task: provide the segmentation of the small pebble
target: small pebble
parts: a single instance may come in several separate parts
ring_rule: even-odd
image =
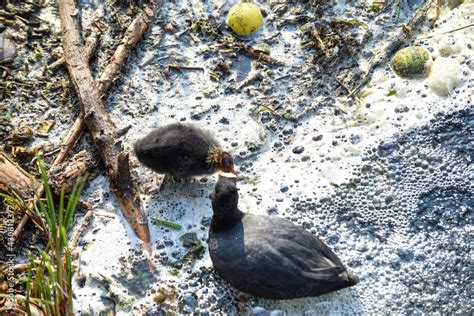
[[[230,123],[228,119],[224,117],[222,117],[219,121],[220,123],[225,125],[229,125]]]
[[[302,157],[301,160],[302,162],[306,162],[310,160],[311,159],[310,156],[306,155]]]
[[[298,154],[300,154],[304,152],[305,148],[302,146],[298,146],[292,149],[293,153]]]

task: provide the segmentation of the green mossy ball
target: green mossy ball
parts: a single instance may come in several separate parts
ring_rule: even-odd
[[[394,72],[401,77],[406,78],[422,77],[428,74],[431,66],[432,60],[428,52],[424,49],[417,46],[413,46],[404,48],[398,51],[392,59],[390,64]]]

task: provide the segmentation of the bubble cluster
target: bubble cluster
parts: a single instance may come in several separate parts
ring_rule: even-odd
[[[185,266],[181,268],[179,284],[178,310],[183,313],[214,312],[236,314],[259,310],[307,311],[324,312],[330,311],[369,313],[393,312],[398,313],[472,313],[469,291],[471,280],[469,254],[471,250],[469,230],[472,226],[474,199],[472,163],[474,135],[474,110],[468,109],[451,114],[439,114],[427,125],[405,134],[399,134],[366,151],[352,179],[334,190],[333,194],[320,198],[307,196],[293,197],[290,208],[271,208],[266,212],[271,216],[283,216],[323,239],[341,258],[348,268],[361,278],[361,283],[355,287],[316,298],[280,302],[255,299],[232,291],[210,267],[189,268]],[[283,185],[277,188],[279,192],[287,193],[291,191],[291,186]],[[206,216],[198,225],[204,228],[209,224]],[[244,170],[253,168],[252,163],[241,165]],[[291,135],[289,127],[283,134]],[[171,204],[167,207],[178,208]]]
[[[455,312],[469,313],[473,310],[468,291],[472,283],[472,276],[469,272],[471,247],[469,231],[473,222],[474,199],[472,158],[474,153],[474,110],[466,109],[448,115],[440,114],[427,125],[411,132],[381,142],[378,146],[367,151],[357,176],[341,187],[332,195],[313,202],[294,202],[294,209],[313,213],[314,222],[323,223],[317,233],[324,236],[327,242],[345,254],[350,268],[362,275],[364,295],[368,301],[380,300],[385,303],[377,307],[369,303],[371,312],[391,311],[406,312]]]

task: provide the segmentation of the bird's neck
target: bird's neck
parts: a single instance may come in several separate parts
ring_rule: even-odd
[[[228,230],[234,227],[241,220],[244,215],[244,213],[239,210],[237,206],[226,209],[222,209],[218,212],[214,212],[211,223],[211,228],[216,231],[223,231]]]

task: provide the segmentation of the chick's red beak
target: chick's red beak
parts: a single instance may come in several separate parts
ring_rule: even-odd
[[[238,176],[238,172],[235,170],[235,166],[232,164],[229,168],[229,172],[233,173],[235,176]]]
[[[220,168],[223,172],[235,174],[233,175],[238,176],[238,174],[235,168],[232,157],[228,153],[224,152],[222,156],[222,160],[220,166]]]
[[[235,175],[236,176],[238,176],[238,172],[235,169],[234,165],[232,164],[227,166],[223,168],[222,167],[222,171],[226,173],[231,173]]]

